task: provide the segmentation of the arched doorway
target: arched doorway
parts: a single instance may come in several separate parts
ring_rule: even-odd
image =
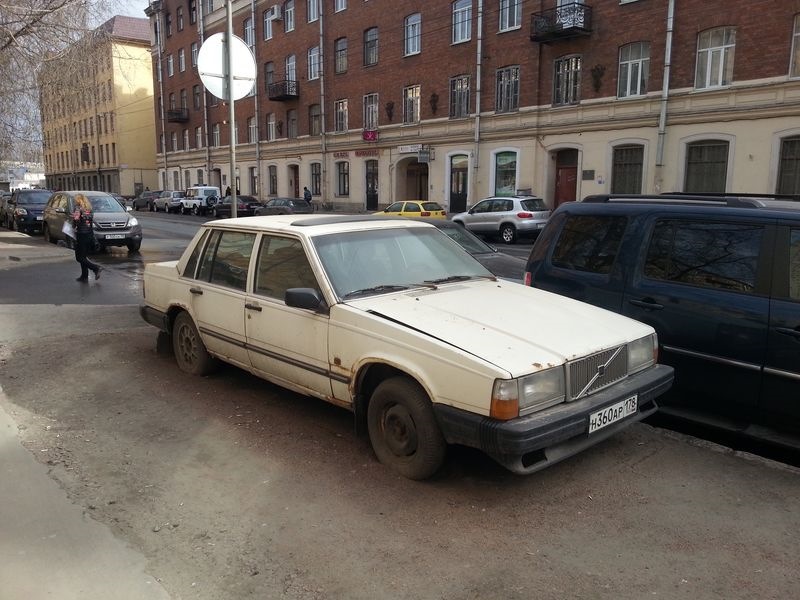
[[[407,158],[397,163],[395,193],[394,201],[409,200],[428,200],[428,167],[427,163],[419,163],[416,158]]]
[[[556,152],[556,172],[554,202],[555,207],[565,202],[576,200],[577,190],[578,149],[563,149]]]
[[[464,154],[450,156],[450,183],[449,212],[462,212],[466,211],[467,205],[469,160],[468,155]]]

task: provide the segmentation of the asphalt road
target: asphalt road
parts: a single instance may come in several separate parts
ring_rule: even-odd
[[[367,438],[355,437],[349,413],[326,403],[292,394],[230,366],[202,379],[179,372],[172,357],[156,353],[156,332],[137,317],[142,263],[177,257],[196,226],[189,216],[144,215],[145,241],[139,257],[116,251],[98,257],[108,269],[99,282],[75,283],[78,267],[69,251],[36,260],[22,246],[42,250],[38,240],[0,249],[0,406],[15,427],[18,440],[0,439],[0,465],[12,445],[21,444],[40,470],[59,486],[48,491],[76,510],[87,525],[98,526],[107,534],[104,543],[138,579],[176,599],[262,598],[309,599],[493,599],[790,598],[799,596],[800,470],[640,423],[582,454],[529,477],[514,476],[477,451],[452,447],[442,472],[428,482],[412,482],[391,474],[373,457]],[[32,502],[23,518],[8,511],[9,471],[4,467],[0,492],[0,575],[27,575],[28,598],[72,597],[57,587],[66,568],[76,569],[78,581],[99,576],[90,566],[46,563],[32,574],[13,566],[37,564],[33,551],[25,558],[23,539],[37,521],[49,519]],[[39,549],[65,542],[36,530]],[[0,577],[0,600],[8,592]]]

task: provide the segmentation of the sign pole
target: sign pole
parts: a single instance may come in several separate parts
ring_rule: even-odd
[[[226,76],[227,90],[226,98],[229,103],[229,116],[230,134],[229,149],[230,163],[229,167],[230,171],[231,207],[231,218],[237,218],[237,195],[235,175],[235,165],[236,161],[235,152],[235,147],[236,135],[233,86],[232,42],[233,38],[232,11],[232,0],[227,0],[226,5],[227,29],[226,28],[225,54],[223,62]]]

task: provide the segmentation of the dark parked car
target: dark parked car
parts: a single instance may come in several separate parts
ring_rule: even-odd
[[[124,209],[112,195],[97,191],[64,191],[52,194],[44,211],[44,238],[53,243],[63,239],[70,246],[70,241],[62,230],[65,221],[71,220],[71,215],[75,208],[75,196],[82,193],[92,205],[95,236],[101,249],[110,246],[126,246],[130,252],[139,251],[142,239],[142,229],[137,218]]]
[[[154,210],[154,200],[160,195],[163,190],[145,190],[131,202],[134,210],[147,210],[151,211]]]
[[[739,196],[656,196],[597,196],[559,206],[533,247],[526,270],[526,283],[624,314],[655,327],[660,340],[660,361],[675,368],[675,387],[662,400],[662,410],[672,416],[722,428],[741,435],[800,446],[800,202]]]
[[[52,192],[44,189],[17,189],[12,194],[6,205],[6,218],[11,229],[21,232],[42,231],[42,215],[44,207]]]
[[[314,212],[314,208],[312,204],[303,198],[298,198],[281,197],[269,199],[263,206],[256,209],[255,214],[260,215],[291,214],[310,214]]]
[[[7,215],[6,211],[8,203],[11,197],[11,192],[3,192],[0,196],[0,226],[7,227]]]
[[[263,205],[254,197],[246,195],[240,195],[235,198],[237,198],[237,217],[249,216],[253,216],[256,210]],[[211,213],[214,218],[229,218],[231,215],[232,196],[226,196],[211,207]]]

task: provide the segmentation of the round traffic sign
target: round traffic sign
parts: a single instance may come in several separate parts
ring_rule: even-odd
[[[202,82],[207,90],[220,99],[227,101],[240,99],[250,94],[254,86],[256,75],[256,66],[254,57],[250,49],[242,39],[234,35],[230,43],[231,58],[230,63],[233,75],[232,98],[226,93],[227,85],[225,62],[225,33],[216,33],[207,39],[200,47],[197,59],[198,71]]]

